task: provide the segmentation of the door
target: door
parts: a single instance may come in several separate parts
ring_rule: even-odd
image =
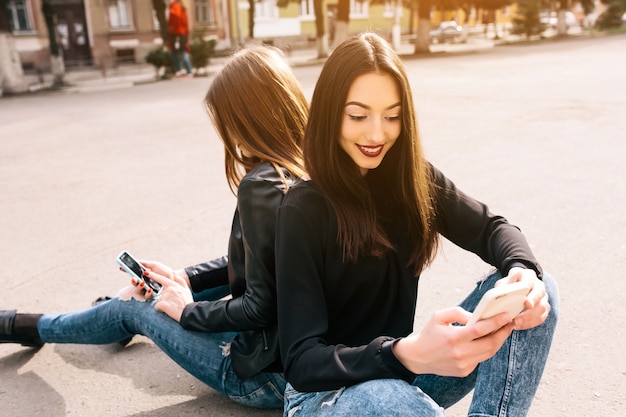
[[[91,47],[89,43],[84,4],[82,0],[53,0],[51,2],[54,8],[56,17],[56,30],[59,44],[63,51],[64,62],[66,67],[73,67],[87,65],[91,65]]]

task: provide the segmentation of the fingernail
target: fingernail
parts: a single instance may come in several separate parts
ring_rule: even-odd
[[[138,285],[142,288],[145,286],[145,282],[143,281]]]
[[[143,271],[144,276],[145,275],[149,275],[149,271],[147,269]]]

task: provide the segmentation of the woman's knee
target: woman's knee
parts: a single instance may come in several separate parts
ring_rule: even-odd
[[[544,272],[542,279],[544,283],[548,296],[551,309],[547,320],[554,321],[554,325],[558,319],[559,315],[560,307],[560,297],[559,292],[558,285],[556,281],[553,276],[546,272]]]
[[[360,415],[376,416],[381,415],[392,417],[397,416],[405,416],[444,417],[444,411],[438,404],[418,388],[402,380],[392,379],[381,379],[368,381],[352,386],[333,391],[314,393],[299,393],[295,397],[293,393],[288,394],[288,409],[286,415],[295,417],[302,416],[329,416],[338,417]]]

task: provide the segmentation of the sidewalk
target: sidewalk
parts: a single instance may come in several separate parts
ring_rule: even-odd
[[[93,92],[128,88],[133,86],[157,81],[156,73],[154,67],[149,64],[128,64],[107,70],[106,75],[98,67],[70,70],[65,75],[66,86],[59,90],[64,93],[76,93]],[[492,48],[495,44],[493,40],[482,38],[469,38],[467,42],[431,45],[430,49],[433,55],[440,53],[464,53],[478,51]],[[296,49],[286,53],[289,60],[293,66],[322,65],[325,59],[318,59],[317,52],[313,47],[305,49]],[[27,81],[30,91],[35,92],[52,87],[52,74],[46,73],[40,76],[34,75],[27,75]],[[203,72],[211,74],[218,72],[228,57],[213,57]],[[406,56],[413,55],[415,46],[408,41],[403,41],[398,51],[400,55]]]

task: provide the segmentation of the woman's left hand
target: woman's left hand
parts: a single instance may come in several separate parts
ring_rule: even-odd
[[[546,319],[551,309],[548,295],[545,289],[545,284],[537,276],[534,270],[515,267],[509,271],[508,276],[499,280],[496,286],[517,282],[524,282],[528,284],[530,291],[526,297],[524,311],[513,319],[514,330],[526,330],[537,326],[543,323]]]
[[[174,273],[167,277],[151,270],[146,270],[144,275],[162,285],[153,307],[158,311],[163,312],[179,323],[185,306],[194,302],[192,293],[185,280]]]

